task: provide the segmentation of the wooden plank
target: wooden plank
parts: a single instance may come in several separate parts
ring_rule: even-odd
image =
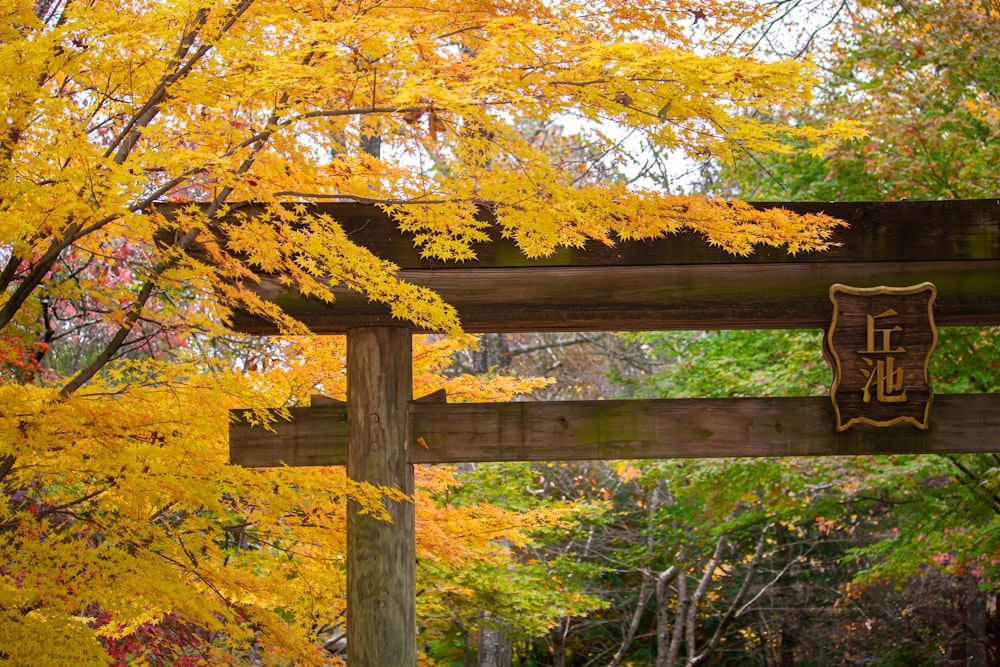
[[[938,286],[935,320],[940,326],[1000,324],[1000,259],[955,261],[774,263],[745,265],[727,264],[600,267],[415,270],[400,271],[401,278],[433,289],[458,310],[465,331],[477,332],[826,328],[833,312],[828,289],[836,282],[858,287],[892,286],[903,287],[927,281]],[[276,280],[264,278],[258,290],[263,298],[271,300],[319,334],[344,333],[349,327],[399,324],[384,307],[369,303],[365,297],[343,290],[333,305],[302,297]],[[275,334],[274,325],[245,314],[236,314],[234,329],[253,334]]]
[[[345,403],[289,408],[290,421],[280,419],[271,425],[274,430],[268,430],[261,426],[251,426],[245,418],[245,410],[230,410],[229,442],[230,463],[252,468],[257,467],[275,467],[283,465],[304,466],[347,465],[347,409]]]
[[[886,428],[858,426],[837,434],[832,406],[828,397],[784,398],[682,399],[652,401],[603,401],[489,404],[460,404],[444,406],[422,406],[413,414],[413,436],[422,438],[429,448],[413,450],[413,463],[431,462],[524,461],[803,456],[983,452],[1000,451],[1000,394],[944,395],[935,398],[927,431],[908,425]]]
[[[453,264],[420,257],[409,234],[400,233],[395,222],[375,206],[346,203],[306,204],[307,211],[330,216],[341,223],[351,239],[401,267],[400,277],[436,291],[458,310],[464,328],[469,332],[572,331],[826,327],[829,318],[828,287],[836,282],[859,287],[888,286],[902,287],[927,281],[935,283],[941,296],[935,315],[940,326],[999,324],[1000,315],[1000,199],[915,202],[763,203],[758,207],[778,206],[802,213],[825,212],[850,223],[833,234],[837,246],[828,251],[791,256],[781,250],[762,248],[749,258],[733,257],[690,232],[647,241],[620,242],[611,247],[593,242],[582,249],[563,249],[546,258],[528,261],[509,240],[500,238],[495,225],[489,228],[492,243],[476,245],[477,260]],[[386,308],[368,302],[365,296],[340,289],[334,305],[307,299],[263,275],[259,295],[276,302],[318,334],[343,333],[352,326],[398,326]],[[264,335],[278,333],[274,324],[237,312],[233,328],[247,333]],[[242,205],[242,214],[259,216],[265,209],[258,205]],[[479,217],[488,222],[493,218],[485,207]],[[177,205],[160,205],[169,214]]]
[[[385,500],[385,506],[391,522],[361,514],[357,503],[349,501],[347,511],[347,649],[352,667],[416,667],[415,562],[415,524],[413,502]],[[408,462],[408,402],[412,392],[411,369],[411,336],[409,330],[397,328],[352,329],[347,338],[347,474],[351,480],[397,488],[411,497],[414,489],[413,468]]]
[[[636,401],[584,401],[481,404],[442,404],[410,403],[413,442],[419,443],[410,449],[410,463],[565,460],[639,458],[714,458],[718,457],[987,452],[1000,450],[1000,394],[936,395],[930,413],[930,425],[926,432],[906,424],[884,429],[858,426],[837,434],[832,404],[829,397],[705,399],[671,399]],[[295,409],[295,423],[279,423],[276,438],[262,429],[236,425],[231,428],[231,457],[233,462],[244,466],[292,465],[339,465],[345,461],[346,439],[339,427],[344,407]]]
[[[548,257],[531,260],[525,257],[511,240],[502,239],[495,225],[486,229],[491,241],[473,246],[478,258],[457,264],[422,257],[413,244],[412,235],[400,232],[395,222],[377,206],[352,203],[304,203],[307,213],[327,215],[338,222],[353,241],[404,269],[496,268],[535,266],[622,266],[721,263],[742,264],[859,261],[949,261],[971,259],[1000,259],[1000,199],[975,200],[875,202],[766,202],[752,204],[761,209],[777,207],[801,213],[824,213],[847,222],[849,226],[835,231],[833,240],[840,245],[825,252],[792,256],[779,249],[760,248],[750,258],[735,257],[718,248],[709,246],[698,234],[687,232],[652,240],[620,242],[611,247],[591,242],[581,249],[565,248]],[[233,203],[234,214],[257,216],[265,212],[265,206],[249,203]],[[177,209],[193,205],[162,203],[154,207],[169,216]],[[478,217],[487,222],[494,220],[489,208],[482,208]]]

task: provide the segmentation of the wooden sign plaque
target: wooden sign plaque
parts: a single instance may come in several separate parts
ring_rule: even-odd
[[[824,346],[833,374],[831,397],[836,415],[836,429],[842,432],[857,423],[880,427],[909,423],[926,430],[933,394],[927,373],[929,358],[937,343],[937,333],[932,312],[937,290],[931,282],[907,287],[891,287],[857,288],[835,283],[830,289],[830,298],[833,304],[833,317]]]

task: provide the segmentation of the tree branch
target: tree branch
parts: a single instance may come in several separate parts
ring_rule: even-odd
[[[176,263],[177,255],[172,255],[151,270],[150,276],[143,285],[135,300],[126,312],[123,322],[112,338],[105,346],[101,353],[86,367],[77,373],[60,391],[60,397],[65,398],[72,394],[87,382],[112,359],[134,327],[147,303],[152,295],[155,285],[154,279]],[[180,253],[187,250],[201,231],[197,227],[190,231],[174,245],[174,249]]]
[[[103,494],[115,486],[113,483],[106,487],[90,493],[78,498],[60,505],[46,508],[39,510],[35,516],[39,518],[52,514],[61,513],[75,506],[97,497]]]
[[[636,605],[634,609],[618,650],[608,667],[619,667],[622,661],[631,645],[639,626],[646,606],[653,591],[650,588],[650,579],[648,575],[644,573]]]
[[[208,39],[192,54],[188,56],[200,28],[206,24],[208,16],[207,9],[201,8],[196,12],[191,29],[185,32],[177,49],[168,64],[167,71],[143,106],[132,118],[115,139],[111,141],[105,152],[105,158],[114,154],[114,163],[123,164],[140,138],[141,129],[148,126],[158,114],[162,103],[170,86],[187,76],[201,59],[213,48],[215,39]],[[228,18],[215,34],[216,38],[226,33],[247,10],[253,4],[253,0],[238,0],[230,12]]]
[[[200,232],[200,228],[195,227],[173,245],[174,252],[153,268],[135,300],[126,312],[124,320],[112,338],[94,361],[75,375],[60,391],[60,397],[66,398],[81,387],[112,359],[124,342],[141,316],[142,312],[152,295],[155,287],[155,279],[176,263],[178,256],[190,248]],[[268,131],[262,134],[251,152],[236,171],[234,175],[240,175],[249,171],[260,152],[277,129],[275,121],[287,103],[289,93],[284,93],[276,105],[267,123]],[[213,217],[223,205],[233,190],[230,185],[220,191],[202,214],[207,218]],[[312,57],[307,55],[306,62]]]
[[[742,609],[738,611],[749,590],[751,584],[762,559],[766,543],[766,538],[773,524],[768,523],[761,532],[754,555],[751,560],[746,576],[736,597],[725,614],[719,622],[713,635],[702,652],[688,661],[691,667],[696,667],[706,661],[718,645],[724,632],[728,629],[729,624],[741,613]]]
[[[122,131],[109,145],[105,153],[105,157],[115,156],[113,161],[117,164],[123,163],[138,140],[141,129],[145,127],[156,117],[169,86],[184,78],[201,58],[212,48],[213,40],[209,40],[182,65],[177,66],[193,43],[194,33],[190,30],[183,38],[170,67],[154,91]],[[86,227],[76,222],[70,223],[60,239],[54,238],[45,254],[37,261],[0,310],[0,330],[6,327],[31,294],[42,282],[63,251],[82,236],[94,231],[117,219],[119,215],[112,215]],[[228,20],[220,29],[220,35],[229,29],[252,4],[254,0],[239,0],[233,9]],[[13,279],[21,260],[13,256],[0,275],[0,288],[5,289]],[[208,17],[200,9],[195,19],[196,25],[203,25]]]
[[[979,495],[985,499],[992,507],[994,512],[1000,513],[1000,497],[986,489],[982,484],[982,479],[977,476],[963,464],[953,454],[944,456],[950,461],[953,466],[962,472],[966,480],[963,485],[970,489],[974,495]]]
[[[686,611],[685,625],[686,643],[689,665],[693,664],[697,656],[696,647],[696,618],[699,605],[706,595],[708,587],[719,564],[723,550],[728,547],[728,538],[723,534],[718,540],[712,555],[706,565],[703,575]],[[682,620],[678,617],[678,623]]]
[[[12,454],[6,454],[0,458],[0,481],[3,481],[10,472],[16,460],[15,456]]]
[[[667,569],[663,571],[657,576],[656,589],[657,612],[656,617],[657,667],[671,667],[676,656],[676,652],[673,648],[670,639],[669,607],[668,603],[669,585],[676,580],[682,569],[676,564]],[[672,653],[675,658],[669,658]]]
[[[684,635],[684,619],[687,615],[687,611],[690,604],[690,598],[687,591],[687,577],[686,573],[680,573],[677,582],[677,594],[678,600],[674,626],[668,650],[666,653],[666,657],[661,666],[658,662],[658,667],[671,667],[676,662]]]

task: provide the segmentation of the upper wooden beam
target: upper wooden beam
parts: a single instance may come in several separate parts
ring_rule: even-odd
[[[837,433],[834,411],[829,397],[776,398],[674,399],[634,401],[572,401],[472,404],[410,403],[410,463],[748,457],[991,452],[1000,450],[1000,394],[940,395],[934,398],[927,431],[906,424],[887,428],[859,426]],[[277,422],[274,433],[236,421],[230,428],[231,462],[248,467],[322,465],[340,465],[346,461],[346,408],[342,404],[292,409],[292,422]]]
[[[757,206],[780,206],[800,213],[823,212],[846,221],[849,226],[834,232],[835,247],[826,252],[795,255],[764,247],[748,258],[734,257],[689,233],[642,242],[621,242],[611,248],[594,242],[583,249],[565,249],[540,260],[527,260],[510,241],[495,237],[492,243],[476,246],[477,260],[454,265],[421,258],[408,235],[399,232],[395,224],[378,207],[355,204],[309,204],[313,212],[328,214],[340,222],[353,240],[401,267],[400,277],[435,290],[457,309],[464,328],[470,332],[620,330],[809,328],[827,326],[831,307],[828,296],[829,285],[838,282],[858,287],[905,286],[927,281],[936,283],[939,293],[935,317],[940,326],[1000,324],[1000,199],[955,201],[870,203],[776,203]],[[337,303],[329,304],[302,298],[296,291],[264,276],[258,292],[319,333],[342,333],[351,327],[399,324],[386,309],[349,290],[339,290]],[[233,327],[252,334],[276,334],[273,324],[238,313]],[[249,205],[242,210],[251,215],[259,209]]]
[[[509,268],[518,267],[623,266],[682,264],[755,264],[813,262],[845,262],[942,261],[1000,259],[1000,199],[876,202],[762,202],[752,204],[761,209],[777,207],[800,213],[824,213],[847,222],[849,226],[834,231],[834,241],[841,245],[824,252],[805,253],[793,256],[780,249],[762,247],[748,258],[737,257],[707,243],[698,234],[682,233],[652,240],[620,242],[611,247],[595,242],[583,248],[564,248],[547,257],[529,260],[510,239],[502,239],[495,227],[488,230],[492,240],[474,246],[478,258],[457,264],[421,257],[409,234],[400,232],[394,222],[378,206],[352,203],[305,203],[308,213],[328,215],[338,222],[353,241],[403,269]],[[263,214],[264,205],[234,203],[232,210],[250,216]],[[168,214],[189,204],[156,204],[156,210]],[[480,217],[485,221],[493,220],[489,209],[481,209]]]
[[[593,267],[420,270],[401,270],[402,278],[433,289],[458,310],[464,329],[469,332],[618,331],[659,330],[820,328],[830,324],[832,306],[828,294],[831,284],[842,283],[858,287],[907,286],[927,281],[935,283],[939,293],[934,316],[939,326],[1000,324],[1000,260],[942,262],[847,263],[841,262]],[[334,304],[304,298],[275,281],[264,277],[257,291],[262,297],[275,302],[318,334],[342,333],[351,327],[398,325],[386,308],[370,304],[363,296],[343,290]],[[239,313],[234,320],[235,329],[254,334],[276,334],[273,324]]]

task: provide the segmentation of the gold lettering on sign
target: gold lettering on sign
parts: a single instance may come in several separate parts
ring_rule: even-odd
[[[885,359],[880,359],[874,362],[868,358],[863,358],[864,362],[873,368],[859,370],[868,379],[863,388],[863,403],[870,403],[872,399],[871,394],[871,386],[874,381],[876,388],[876,400],[881,403],[898,403],[908,400],[904,386],[903,368],[894,368],[895,358],[890,356]]]
[[[831,325],[824,342],[824,351],[833,372],[831,395],[836,415],[837,430],[842,431],[858,423],[879,426],[909,423],[926,429],[932,394],[927,375],[927,364],[938,339],[932,316],[936,289],[930,282],[915,286],[899,288],[891,287],[859,288],[837,285],[831,287],[830,296],[834,309]]]
[[[899,403],[907,400],[904,384],[903,368],[897,368],[895,354],[900,354],[906,351],[902,346],[893,348],[891,342],[893,333],[901,332],[902,328],[897,324],[891,327],[876,328],[876,320],[898,316],[897,311],[891,308],[877,315],[866,314],[867,345],[859,354],[868,355],[883,354],[884,358],[874,359],[869,356],[863,356],[862,360],[868,367],[859,369],[860,373],[867,379],[863,387],[863,403],[870,403],[872,399],[871,393],[872,383],[876,388],[876,400],[881,403]]]
[[[890,328],[876,328],[876,320],[891,317],[899,315],[895,310],[891,308],[877,315],[866,314],[867,336],[866,334],[867,345],[865,349],[860,352],[866,354],[884,353],[888,354],[905,352],[905,348],[899,347],[893,349],[891,346],[891,334],[902,331],[902,328],[897,324]],[[876,340],[878,341],[880,347],[876,347]]]

